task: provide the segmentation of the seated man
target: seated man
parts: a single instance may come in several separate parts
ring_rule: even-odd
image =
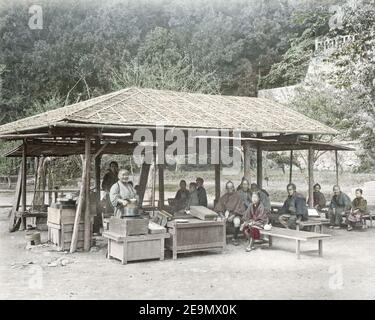
[[[260,239],[260,233],[259,229],[263,229],[264,225],[268,222],[268,217],[263,205],[260,201],[260,194],[254,192],[252,195],[252,202],[249,207],[244,213],[243,218],[245,221],[241,226],[246,237],[249,241],[248,247],[246,249],[248,252],[254,249],[254,241]]]
[[[348,225],[347,230],[349,231],[353,230],[353,228],[356,224],[362,220],[362,215],[366,214],[368,211],[367,205],[367,201],[363,198],[363,190],[361,189],[356,189],[355,194],[356,192],[356,198],[352,201],[350,214],[348,216]]]
[[[251,194],[249,186],[249,181],[245,178],[243,178],[241,183],[237,189],[237,191],[243,201],[244,205],[246,209],[250,206],[251,202]]]
[[[226,193],[222,196],[220,198],[214,209],[214,211],[218,213],[221,217],[227,219],[227,222],[233,224],[234,228],[234,235],[232,240],[234,245],[239,245],[238,238],[238,234],[240,229],[242,216],[245,210],[245,207],[241,198],[235,190],[234,184],[230,180],[226,184]]]
[[[252,183],[251,185],[250,192],[252,196],[252,193],[259,193],[260,197],[260,202],[262,203],[265,210],[267,214],[271,211],[271,205],[269,195],[267,191],[263,189],[259,188],[259,187],[256,183]]]
[[[173,207],[174,211],[178,211],[186,208],[189,200],[189,191],[187,188],[186,182],[185,180],[181,180],[179,184],[180,188],[177,192],[174,199],[174,203]]]
[[[204,182],[203,178],[199,177],[197,177],[196,180],[197,190],[198,194],[199,204],[201,206],[207,207],[208,204],[206,191],[204,187],[203,186]]]
[[[330,206],[329,206],[330,228],[333,229],[340,229],[342,223],[342,219],[343,215],[348,214],[350,211],[351,205],[351,201],[349,197],[349,196],[342,192],[339,186],[335,185],[333,188],[333,192],[334,194],[331,200]]]
[[[296,191],[296,185],[292,183],[288,183],[287,188],[288,196],[279,212],[279,222],[287,229],[291,228],[296,229],[296,224],[302,221],[306,221],[308,217],[308,212],[306,202],[306,198],[301,194]]]
[[[189,185],[189,196],[186,207],[186,210],[190,210],[190,206],[198,206],[200,205],[199,201],[198,188],[197,184],[195,182],[191,182]]]
[[[316,183],[313,188],[314,189],[313,194],[313,205],[316,210],[319,211],[326,207],[326,199],[324,195],[320,190],[321,190],[321,187],[319,183]],[[309,204],[309,199],[308,202]]]

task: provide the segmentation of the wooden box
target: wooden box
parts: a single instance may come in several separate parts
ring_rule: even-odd
[[[115,217],[111,217],[109,221],[109,231],[117,234],[121,236],[141,235],[146,234],[148,233],[148,229],[149,219],[143,218],[142,217],[138,218],[125,218],[123,219]]]
[[[168,222],[167,227],[171,237],[166,240],[166,247],[172,251],[173,255],[173,259],[177,259],[177,254],[181,253],[201,251],[220,250],[224,250],[226,246],[226,225],[224,221],[203,221],[195,218],[191,218],[185,223],[179,223],[175,221]]]
[[[48,241],[58,246],[61,251],[69,250],[70,248],[72,236],[74,224],[65,224],[59,225],[48,222]],[[84,223],[80,223],[79,226],[77,246],[77,250],[83,248],[84,244]]]
[[[190,215],[202,220],[216,220],[216,219],[218,216],[219,215],[215,212],[203,206],[191,206],[190,209]]]
[[[48,207],[48,223],[59,224],[57,225],[64,224],[74,224],[76,212],[76,209],[73,207],[66,208],[62,208]],[[82,214],[81,217],[81,222],[85,221],[84,220],[84,214]]]
[[[113,258],[121,260],[122,264],[126,264],[129,261],[156,259],[164,260],[164,239],[169,237],[169,233],[157,234],[151,234],[132,236],[121,236],[115,233],[109,231],[103,233],[103,237],[108,238],[108,259]]]

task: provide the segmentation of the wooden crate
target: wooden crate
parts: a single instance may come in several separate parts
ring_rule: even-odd
[[[58,246],[59,249],[64,251],[70,249],[74,225],[75,224],[55,224],[48,222],[47,227],[48,225],[48,241]],[[78,232],[77,249],[80,249],[84,247],[84,223],[80,223],[79,226]],[[90,233],[91,231],[90,239],[92,239],[93,223],[91,223]]]
[[[179,223],[175,221],[168,222],[167,227],[171,237],[166,240],[166,247],[172,251],[173,255],[173,259],[177,259],[177,254],[181,253],[201,251],[220,250],[224,250],[226,246],[226,225],[224,221],[203,221],[195,218],[191,218],[185,223]]]
[[[111,217],[109,221],[109,231],[120,235],[123,236],[140,235],[149,233],[148,232],[148,227],[149,219],[143,218],[123,218],[123,219],[115,217]]]
[[[108,231],[109,232],[103,232],[103,237],[108,238],[108,259],[113,258],[120,260],[124,265],[129,261],[134,261],[154,259],[164,260],[164,240],[169,237],[169,233],[157,234],[151,234],[132,236],[122,236],[116,233]]]
[[[48,210],[48,223],[59,224],[57,225],[64,224],[74,224],[76,212],[76,209],[73,207],[65,208],[61,208],[49,207]],[[81,222],[85,221],[84,220],[84,214],[82,214],[81,217]]]

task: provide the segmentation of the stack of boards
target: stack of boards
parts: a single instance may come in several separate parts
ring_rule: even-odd
[[[203,206],[191,206],[190,209],[190,215],[202,220],[211,221],[216,220],[218,216],[219,215],[215,212]]]
[[[145,218],[126,218],[122,219],[114,217],[111,217],[109,221],[109,231],[117,234],[121,236],[132,236],[150,234],[155,234],[166,233],[166,229],[162,226]]]

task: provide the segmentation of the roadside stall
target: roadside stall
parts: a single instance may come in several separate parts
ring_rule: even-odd
[[[335,135],[336,131],[278,103],[263,98],[222,96],[136,88],[129,88],[3,125],[0,129],[0,139],[22,141],[20,146],[8,152],[6,156],[23,157],[20,172],[19,191],[15,197],[15,203],[10,216],[10,231],[20,228],[26,229],[25,217],[38,214],[26,210],[26,162],[28,157],[63,157],[71,155],[83,155],[81,186],[75,198],[57,190],[56,200],[49,204],[47,215],[50,239],[64,250],[74,252],[79,248],[90,250],[93,234],[93,217],[97,215],[100,197],[101,157],[105,154],[132,155],[137,147],[145,142],[151,143],[162,137],[158,142],[163,152],[175,142],[179,133],[184,141],[184,154],[201,153],[198,142],[193,150],[187,146],[190,130],[199,130],[200,139],[206,139],[209,146],[219,141],[218,146],[213,152],[220,156],[222,142],[226,141],[231,148],[237,141],[243,153],[244,176],[250,179],[250,149],[257,150],[257,183],[261,188],[263,180],[262,152],[273,150],[308,150],[309,191],[310,199],[313,191],[313,155],[315,150],[347,150],[338,146],[314,140],[314,136]],[[108,258],[115,257],[123,262],[155,258],[164,260],[164,248],[171,250],[174,259],[180,253],[207,250],[224,250],[226,242],[226,223],[217,219],[214,212],[208,209],[194,208],[187,214],[180,216],[171,211],[164,198],[164,177],[165,159],[156,145],[151,150],[152,162],[145,162],[147,150],[142,153],[144,158],[140,173],[137,206],[139,210],[135,216],[123,219],[109,218],[108,228],[103,234],[108,240]],[[152,166],[154,175],[152,183],[153,197],[150,205],[144,205],[144,198]],[[221,162],[215,163],[215,202],[220,196]],[[139,131],[150,133],[150,139],[139,139]],[[156,172],[158,172],[158,204],[155,198],[156,182]],[[225,130],[230,134],[221,136],[221,130]]]

